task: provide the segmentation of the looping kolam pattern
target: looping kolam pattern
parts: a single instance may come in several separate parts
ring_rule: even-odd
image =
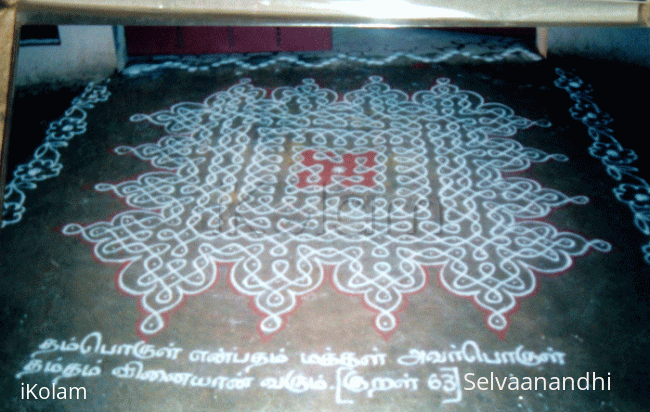
[[[589,149],[589,153],[594,157],[600,159],[608,174],[617,181],[622,182],[612,191],[618,200],[628,205],[634,216],[634,222],[637,228],[645,235],[650,236],[650,184],[644,179],[638,176],[638,168],[630,164],[639,158],[634,151],[624,148],[614,136],[614,132],[608,125],[613,121],[609,114],[600,110],[591,97],[592,87],[586,83],[574,72],[556,68],[558,79],[554,82],[555,86],[566,91],[575,103],[570,109],[571,116],[585,125],[593,142]],[[642,247],[645,262],[650,264],[650,242]]]
[[[561,231],[540,220],[562,205],[587,203],[585,196],[570,197],[524,177],[504,177],[503,173],[524,171],[534,162],[567,161],[566,157],[524,147],[512,138],[519,130],[548,124],[519,117],[506,105],[485,102],[479,94],[462,90],[443,78],[430,88],[411,95],[391,87],[375,75],[363,87],[341,95],[306,78],[301,85],[276,88],[269,93],[245,80],[198,103],[179,103],[161,112],[134,115],[131,121],[145,121],[163,128],[168,135],[153,143],[115,149],[118,154],[131,154],[159,169],[118,184],[100,183],[95,189],[111,192],[124,200],[130,208],[108,220],[85,225],[69,224],[62,231],[92,243],[98,260],[124,264],[118,275],[118,288],[139,298],[146,315],[138,327],[144,336],[160,332],[166,325],[165,315],[187,296],[205,291],[216,282],[221,263],[229,265],[228,281],[239,294],[247,297],[261,318],[257,330],[267,340],[286,326],[288,316],[300,306],[300,297],[317,289],[328,277],[338,292],[358,296],[375,315],[374,328],[387,339],[399,326],[398,311],[404,308],[409,295],[423,291],[435,266],[441,286],[453,295],[469,298],[486,314],[486,327],[498,334],[505,333],[518,300],[535,292],[538,274],[557,274],[569,268],[575,256],[583,255],[589,250],[610,251],[609,243]]]
[[[87,110],[94,108],[97,103],[107,101],[110,95],[107,89],[108,80],[98,83],[92,82],[87,85],[82,94],[74,99],[71,105],[60,119],[49,124],[46,134],[45,140],[36,150],[31,161],[25,164],[19,165],[14,171],[12,180],[5,187],[2,221],[2,227],[20,222],[25,211],[26,190],[36,190],[38,182],[58,176],[63,167],[60,161],[61,154],[58,150],[68,146],[68,142],[76,136],[82,135],[86,132],[87,124]]]

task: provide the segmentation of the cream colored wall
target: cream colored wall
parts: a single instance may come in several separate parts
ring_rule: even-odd
[[[20,48],[18,56],[15,81],[17,86],[35,84],[43,82],[53,83],[60,83],[86,81],[104,78],[113,73],[118,68],[118,60],[116,52],[113,27],[109,26],[59,26],[59,33],[62,44],[54,46],[25,46]]]

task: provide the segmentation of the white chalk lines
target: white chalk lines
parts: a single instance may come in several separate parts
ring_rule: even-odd
[[[70,140],[77,136],[85,134],[87,127],[87,111],[94,108],[98,103],[107,101],[110,95],[107,89],[108,80],[103,82],[92,82],[88,84],[81,95],[73,100],[71,105],[60,119],[49,124],[44,142],[37,148],[31,160],[27,163],[19,165],[14,171],[12,179],[5,186],[2,221],[2,229],[8,225],[18,223],[22,218],[26,210],[25,205],[27,191],[36,189],[39,182],[58,176],[63,168],[60,149],[67,147]]]
[[[166,315],[187,297],[206,291],[217,281],[220,266],[228,266],[228,281],[237,293],[247,297],[260,318],[258,332],[266,340],[285,328],[289,315],[300,307],[300,299],[329,280],[338,292],[356,296],[375,314],[374,327],[386,340],[399,326],[398,312],[404,308],[409,295],[425,290],[431,273],[450,294],[471,299],[486,315],[487,328],[503,335],[519,300],[534,292],[539,274],[557,274],[571,267],[574,258],[594,249],[605,253],[612,247],[606,242],[559,230],[542,220],[560,205],[588,203],[585,196],[570,197],[524,177],[503,177],[504,172],[522,172],[535,162],[566,161],[565,156],[549,154],[522,145],[511,138],[521,129],[547,125],[520,117],[505,105],[485,102],[481,96],[439,79],[431,88],[408,95],[373,75],[362,88],[340,95],[308,78],[298,85],[277,88],[268,92],[245,79],[226,90],[215,93],[200,103],[184,102],[158,113],[133,115],[132,119],[163,127],[167,135],[154,143],[115,149],[117,154],[131,154],[159,169],[117,184],[101,183],[95,187],[124,199],[129,209],[107,220],[86,225],[70,224],[63,228],[65,234],[78,235],[94,245],[94,255],[102,262],[123,264],[117,279],[118,288],[137,298],[146,315],[139,325],[140,334],[153,335],[166,327]]]
[[[631,164],[639,158],[632,149],[624,148],[614,136],[614,131],[609,125],[613,121],[610,115],[602,110],[595,104],[591,95],[592,89],[591,85],[587,84],[573,71],[567,71],[557,68],[556,73],[559,77],[554,81],[555,86],[566,91],[570,97],[575,103],[569,110],[571,116],[585,125],[589,136],[593,141],[588,150],[591,156],[599,159],[605,168],[608,175],[620,183],[612,191],[619,201],[625,203],[633,213],[635,226],[646,236],[650,236],[650,184],[640,176],[638,168]],[[642,247],[645,262],[650,264],[650,241]]]

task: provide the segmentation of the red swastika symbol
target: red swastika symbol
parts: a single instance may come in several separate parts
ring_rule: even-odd
[[[377,152],[370,151],[360,154],[342,154],[342,162],[335,162],[327,159],[321,160],[314,160],[315,150],[307,150],[301,153],[303,157],[302,164],[308,167],[315,165],[321,165],[323,168],[320,172],[318,181],[308,181],[308,179],[313,173],[308,170],[298,173],[299,181],[296,187],[301,188],[314,185],[326,186],[332,183],[333,176],[338,176],[344,178],[340,183],[345,186],[363,185],[367,187],[372,187],[376,185],[374,177],[377,173],[373,169],[361,174],[354,171],[359,165],[356,160],[360,158],[366,159],[363,165],[366,168],[371,168],[376,165],[375,159]],[[336,154],[332,152],[327,152],[324,154],[331,158],[337,158]],[[349,179],[353,177],[357,178]]]

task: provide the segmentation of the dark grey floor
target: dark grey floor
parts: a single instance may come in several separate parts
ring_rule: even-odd
[[[4,230],[0,238],[5,253],[0,260],[0,336],[2,340],[0,382],[5,410],[191,411],[226,410],[293,411],[303,410],[570,411],[645,411],[650,407],[650,308],[650,266],[643,261],[640,246],[649,239],[634,227],[632,212],[611,193],[617,182],[606,174],[600,162],[587,154],[591,141],[585,125],[568,114],[574,103],[566,93],[554,86],[556,67],[573,69],[593,86],[592,99],[615,120],[610,125],[622,146],[637,151],[638,176],[646,177],[649,170],[645,146],[647,109],[637,99],[647,95],[648,69],[588,60],[564,58],[541,62],[419,64],[414,62],[372,67],[345,64],[321,70],[296,68],[288,64],[237,74],[226,66],[208,74],[172,70],[131,78],[115,76],[110,85],[112,99],[89,112],[89,139],[82,138],[63,151],[68,169],[32,192],[25,220]],[[521,143],[551,153],[564,153],[571,161],[564,163],[548,160],[514,176],[530,177],[571,196],[588,195],[592,203],[560,207],[543,220],[586,237],[607,239],[614,246],[609,254],[595,251],[576,257],[572,268],[554,276],[539,276],[539,291],[523,300],[502,337],[486,329],[482,312],[468,300],[444,294],[433,279],[426,293],[415,295],[399,315],[402,322],[395,333],[386,340],[372,327],[373,315],[357,297],[337,293],[331,283],[304,299],[302,307],[290,316],[288,326],[266,342],[256,328],[258,317],[253,302],[235,294],[224,270],[211,292],[191,299],[168,316],[168,328],[153,337],[143,336],[162,356],[146,360],[132,348],[118,356],[81,353],[77,342],[94,331],[101,331],[104,344],[139,344],[136,326],[145,313],[134,298],[118,292],[114,279],[121,266],[97,259],[91,242],[61,234],[62,226],[73,221],[88,224],[127,209],[121,199],[92,189],[96,183],[126,181],[152,168],[133,156],[116,156],[111,150],[118,145],[154,142],[164,134],[157,127],[127,121],[132,114],[159,110],[181,101],[199,101],[213,91],[229,87],[244,75],[269,88],[297,83],[301,77],[319,76],[324,86],[355,89],[371,74],[381,75],[394,87],[414,91],[428,88],[441,75],[463,89],[479,92],[489,101],[506,104],[525,117],[552,120],[551,129],[533,128],[516,134]],[[17,91],[10,150],[10,168],[25,161],[40,143],[49,122],[63,115],[80,86],[58,88],[42,86]],[[494,370],[500,379],[509,376],[582,376],[589,371],[611,379],[611,389],[603,391],[463,391],[462,401],[455,401],[455,388],[445,391],[443,384],[458,365],[461,372],[489,376]],[[397,51],[427,53],[433,48],[464,47],[447,35],[435,38],[421,30],[358,32],[351,29],[335,33],[335,53],[355,51],[375,55]],[[21,384],[49,385],[56,364],[78,362],[86,366],[87,377],[59,381],[87,385],[92,399],[85,403],[21,399]],[[246,377],[255,378],[250,389],[198,388],[162,381],[160,370],[229,377],[230,385],[246,385]],[[387,354],[387,365],[336,368],[315,356],[310,364],[301,355],[332,353]],[[224,361],[223,352],[286,354],[290,362],[252,367]],[[498,366],[469,357],[462,361],[438,358],[471,339],[481,347],[483,361],[498,352],[502,357]],[[428,360],[405,367],[411,349],[428,350]],[[213,352],[212,361],[198,362],[187,357],[193,348]],[[547,355],[563,352],[562,364],[546,358],[519,356],[524,350]],[[173,348],[184,348],[178,359],[164,356]],[[143,362],[149,375],[135,374],[139,360]],[[101,377],[91,375],[93,366],[102,368]],[[374,389],[396,386],[385,391],[369,391],[372,377]],[[311,383],[292,377],[311,376]],[[409,378],[419,378],[417,391]]]

